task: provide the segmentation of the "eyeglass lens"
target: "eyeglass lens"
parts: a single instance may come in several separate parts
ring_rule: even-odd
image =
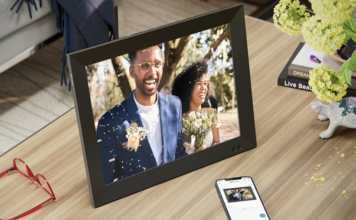
[[[140,66],[141,70],[143,73],[147,73],[151,68],[151,63],[149,62],[143,62]],[[162,61],[157,61],[153,63],[154,67],[154,68],[158,69],[162,67]]]
[[[39,174],[38,179],[43,188],[50,194],[51,194],[51,192],[46,180],[47,179],[45,179],[40,175]]]
[[[22,172],[22,174],[23,174],[29,177],[29,176],[26,166],[23,162],[19,160],[15,160],[16,167],[17,167],[20,172]]]

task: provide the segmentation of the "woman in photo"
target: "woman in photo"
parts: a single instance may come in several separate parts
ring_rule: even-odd
[[[182,119],[187,119],[189,112],[200,110],[214,112],[214,108],[202,108],[201,105],[208,102],[208,101],[211,96],[212,92],[209,86],[209,82],[208,67],[207,61],[205,59],[192,63],[185,68],[176,78],[173,85],[172,94],[179,97],[182,103]],[[199,151],[212,146],[216,144],[220,143],[219,131],[218,128],[212,128],[204,140],[204,144],[197,150]],[[187,151],[188,155],[189,154],[193,153]]]

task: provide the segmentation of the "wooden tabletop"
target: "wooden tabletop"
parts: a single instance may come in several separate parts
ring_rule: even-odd
[[[310,109],[309,103],[316,100],[314,93],[277,86],[277,78],[298,44],[303,40],[301,36],[291,37],[281,32],[269,23],[246,16],[247,34],[257,139],[257,148],[222,161],[95,209],[91,205],[75,111],[73,109],[7,153],[0,157],[0,172],[11,167],[13,158],[17,157],[26,161],[34,173],[41,173],[50,181],[58,201],[30,215],[26,219],[180,219],[227,219],[214,186],[215,179],[248,175],[253,177],[261,196],[272,219],[356,219],[356,152],[356,133],[354,129],[338,128],[331,140],[321,140],[317,134],[329,127],[329,122],[319,122],[316,114]],[[46,196],[36,185],[23,180],[17,173],[1,178],[0,191],[0,218],[9,218],[44,200]],[[326,181],[314,183],[310,180],[310,176],[325,177]],[[346,197],[342,197],[341,190],[346,190]],[[344,158],[339,157],[341,153],[346,154]],[[314,169],[321,163],[320,169]]]

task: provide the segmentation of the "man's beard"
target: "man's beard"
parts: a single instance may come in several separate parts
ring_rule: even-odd
[[[139,84],[136,80],[136,89],[138,89],[141,93],[142,95],[146,97],[150,97],[156,94],[157,89],[159,84],[159,80],[155,80],[155,81],[156,85],[154,89],[150,90],[147,90],[145,87],[145,81],[148,80],[153,80],[155,79],[146,79],[144,80],[139,82]]]

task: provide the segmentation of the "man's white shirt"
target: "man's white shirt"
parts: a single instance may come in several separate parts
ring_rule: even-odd
[[[148,131],[147,138],[156,161],[159,166],[162,161],[162,142],[161,131],[160,114],[158,101],[159,97],[157,93],[157,100],[153,105],[149,106],[144,106],[137,102],[137,101],[134,93],[134,100],[139,111],[143,124],[144,128]]]
[[[233,193],[235,194],[237,198],[239,198],[238,194],[240,193]]]

